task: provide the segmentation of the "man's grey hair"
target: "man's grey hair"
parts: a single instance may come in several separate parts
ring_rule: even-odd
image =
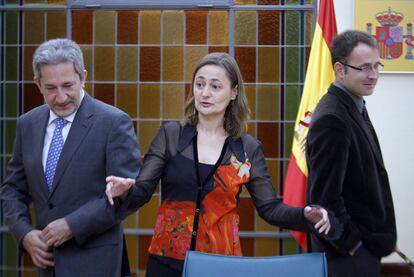
[[[84,76],[84,64],[83,55],[81,50],[78,44],[73,41],[69,39],[63,38],[55,39],[49,40],[41,44],[36,50],[34,54],[32,63],[34,75],[35,79],[39,80],[41,76],[40,75],[40,67],[43,65],[56,65],[62,63],[69,62],[73,63],[75,72],[79,75],[80,79],[82,80]]]

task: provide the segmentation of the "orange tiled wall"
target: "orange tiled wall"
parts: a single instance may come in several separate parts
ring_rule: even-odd
[[[153,137],[162,122],[182,119],[185,99],[188,93],[193,69],[198,60],[208,52],[223,51],[233,53],[240,66],[246,84],[247,94],[252,113],[252,119],[249,123],[249,132],[262,141],[272,179],[277,190],[282,193],[283,176],[290,153],[293,125],[298,107],[306,62],[310,46],[312,11],[248,10],[238,10],[236,6],[251,5],[286,5],[311,4],[311,1],[286,1],[236,0],[233,21],[229,10],[121,10],[73,10],[71,28],[72,38],[80,44],[83,51],[88,74],[87,91],[95,97],[124,110],[131,116],[138,135],[142,153],[146,152]],[[34,49],[47,38],[66,37],[67,24],[65,11],[28,10],[20,11],[2,11],[3,23],[2,62],[6,73],[2,77],[1,146],[2,178],[6,175],[5,166],[11,155],[17,116],[42,103],[43,99],[32,82],[31,60]],[[297,252],[296,244],[290,239],[284,241],[274,238],[243,238],[244,255],[275,255]],[[243,191],[240,203],[241,231],[278,231],[279,229],[266,223],[257,216],[247,191]],[[150,235],[128,235],[127,239],[130,262],[135,276],[145,270],[146,256]],[[132,231],[152,229],[160,199],[158,191],[149,203],[125,221],[125,227]],[[5,276],[14,276],[19,271],[16,247],[9,233],[2,233],[2,265]],[[21,271],[24,276],[33,276],[30,258],[25,257]],[[24,4],[66,5],[66,1],[25,1]],[[5,1],[5,5],[14,4],[19,1]]]

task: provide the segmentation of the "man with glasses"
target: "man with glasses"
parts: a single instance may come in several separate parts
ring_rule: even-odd
[[[379,71],[383,68],[375,41],[368,33],[357,31],[347,31],[338,35],[332,42],[332,61],[336,78],[318,104],[313,115],[307,139],[306,157],[309,171],[307,189],[307,198],[310,203],[318,204],[332,210],[343,225],[343,234],[338,240],[330,242],[314,236],[311,237],[313,251],[326,252],[329,277],[359,276],[380,277],[380,259],[390,254],[396,248],[396,228],[393,203],[389,182],[376,133],[369,119],[365,106],[364,97],[373,94],[379,75]]]

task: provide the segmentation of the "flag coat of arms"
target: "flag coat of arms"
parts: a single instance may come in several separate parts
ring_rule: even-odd
[[[320,0],[320,5],[311,48],[302,96],[295,124],[291,156],[285,179],[283,199],[283,202],[292,206],[305,206],[306,186],[308,172],[306,164],[305,152],[306,138],[308,133],[308,129],[312,116],[314,110],[319,100],[326,92],[329,86],[335,78],[331,59],[330,45],[337,32],[333,0]],[[292,231],[292,234],[304,251],[307,251],[306,233]]]

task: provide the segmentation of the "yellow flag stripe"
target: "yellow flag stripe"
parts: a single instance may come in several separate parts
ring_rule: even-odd
[[[310,54],[304,87],[301,101],[295,124],[295,133],[292,146],[292,152],[295,157],[298,166],[306,177],[308,176],[308,172],[306,164],[305,154],[303,148],[306,138],[309,129],[303,125],[309,123],[307,120],[311,118],[306,116],[306,114],[312,113],[321,97],[325,94],[329,86],[335,78],[332,66],[330,50],[324,39],[321,27],[317,23],[315,30],[314,37]]]

